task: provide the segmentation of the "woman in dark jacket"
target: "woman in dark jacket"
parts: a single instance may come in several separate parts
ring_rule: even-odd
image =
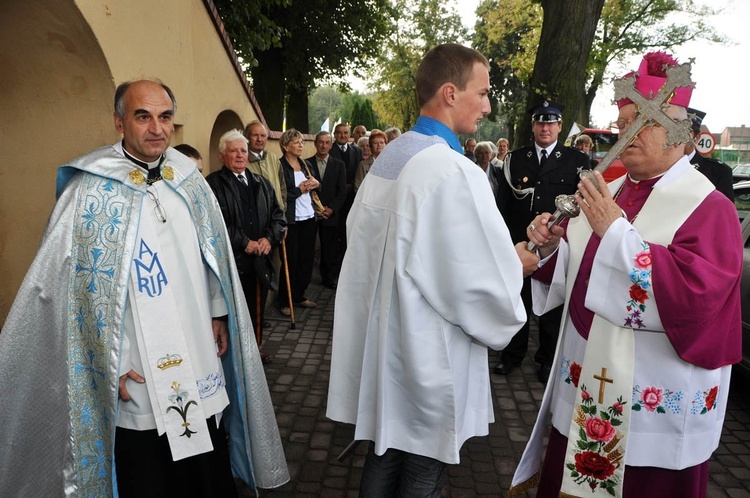
[[[316,217],[310,193],[321,185],[312,172],[318,170],[301,158],[303,151],[304,143],[302,134],[293,128],[284,132],[279,140],[283,155],[280,160],[287,187],[287,203],[286,214],[288,230],[286,241],[287,261],[293,306],[303,308],[314,308],[316,304],[304,296],[311,280],[317,228]],[[278,296],[282,314],[289,316],[291,312],[288,300],[288,291],[285,279],[281,277]]]

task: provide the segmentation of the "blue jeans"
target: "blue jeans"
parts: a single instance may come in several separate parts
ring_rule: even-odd
[[[370,442],[362,474],[359,492],[360,498],[384,498],[399,497],[410,498],[414,497],[439,498],[446,479],[446,464],[432,458],[413,454],[394,449],[389,449],[381,456],[377,456],[374,451],[374,443]]]

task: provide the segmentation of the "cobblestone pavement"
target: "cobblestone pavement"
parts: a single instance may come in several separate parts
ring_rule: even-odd
[[[292,480],[276,490],[260,490],[260,496],[272,498],[297,497],[356,497],[367,443],[358,444],[341,462],[337,458],[352,440],[353,426],[331,422],[325,415],[330,363],[334,291],[312,284],[308,295],[318,304],[317,308],[303,311],[296,316],[296,330],[291,330],[289,320],[270,307],[268,320],[274,325],[266,334],[264,351],[273,355],[272,362],[266,366],[266,372]],[[490,425],[490,436],[470,439],[461,449],[461,464],[449,466],[448,479],[442,497],[504,496],[533,425],[543,393],[543,385],[536,380],[536,365],[531,358],[535,350],[535,344],[530,344],[529,355],[521,367],[507,377],[491,374],[494,399],[495,423]],[[734,377],[721,445],[712,457],[708,497],[750,497],[750,379]],[[490,367],[494,365],[500,355],[490,351]],[[254,496],[249,488],[239,490],[242,497]],[[527,496],[534,497],[533,489]]]

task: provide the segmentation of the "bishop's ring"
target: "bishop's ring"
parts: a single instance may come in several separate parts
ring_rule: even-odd
[[[531,232],[535,231],[536,229],[535,225],[531,224],[530,224],[528,228]]]

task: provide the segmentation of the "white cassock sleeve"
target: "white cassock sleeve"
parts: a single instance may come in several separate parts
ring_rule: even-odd
[[[407,257],[405,270],[429,304],[447,321],[462,328],[465,333],[493,349],[503,349],[526,320],[526,315],[520,296],[522,284],[522,267],[506,226],[498,212],[486,177],[480,169],[460,168],[449,181],[444,181],[419,205],[411,249]]]

